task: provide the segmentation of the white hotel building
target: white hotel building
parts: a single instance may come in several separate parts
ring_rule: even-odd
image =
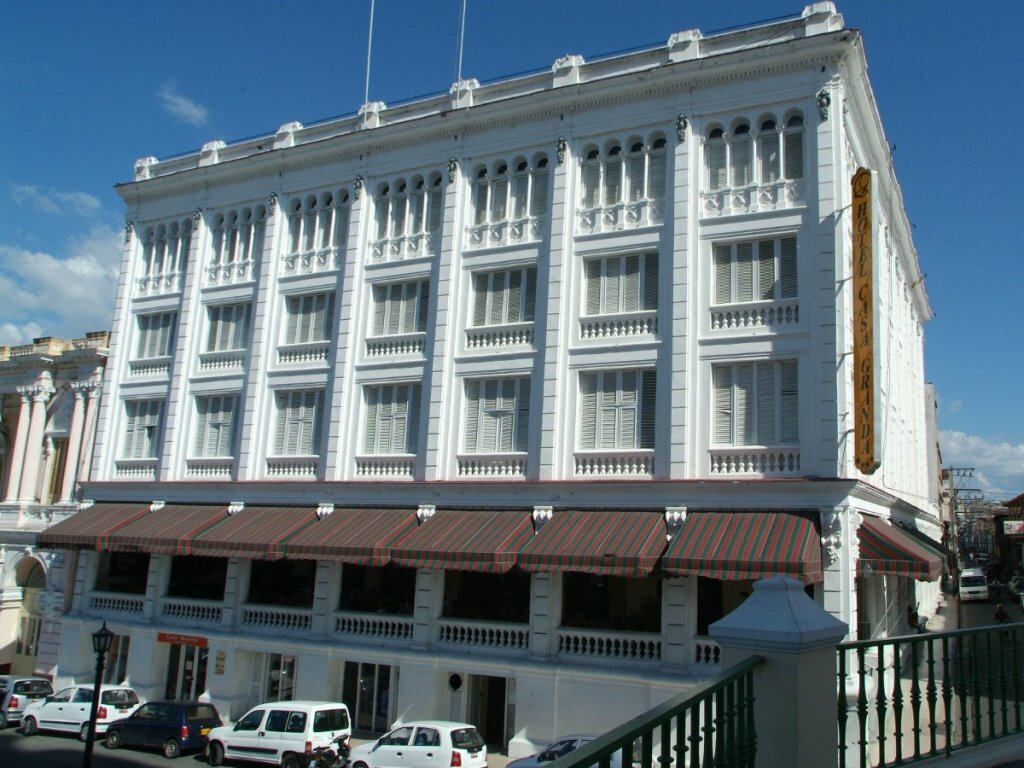
[[[274,698],[341,698],[367,733],[413,717],[469,718],[492,744],[526,752],[526,742],[620,723],[719,669],[707,626],[740,603],[756,578],[781,573],[805,580],[814,599],[863,638],[904,628],[909,603],[934,604],[941,556],[920,537],[938,538],[938,476],[923,365],[923,325],[932,315],[867,72],[862,37],[825,1],[792,18],[705,37],[698,29],[672,34],[664,46],[590,62],[568,55],[543,72],[489,84],[459,81],[446,94],[393,107],[369,102],[356,115],[230,144],[212,142],[186,157],[139,160],[133,181],[119,185],[128,223],[97,447],[84,510],[40,536],[40,545],[76,553],[76,578],[60,651],[59,677],[90,679],[94,662],[89,636],[103,621],[118,634],[110,678],[126,679],[147,696],[204,696],[235,718],[251,704]],[[860,166],[874,173],[874,420],[877,470],[863,475],[855,465],[852,177]]]

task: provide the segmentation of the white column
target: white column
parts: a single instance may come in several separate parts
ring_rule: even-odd
[[[69,440],[63,476],[63,485],[60,495],[60,502],[71,502],[76,480],[82,443],[84,420],[84,400],[86,392],[85,382],[74,382],[71,386],[74,397],[74,402],[69,433]]]
[[[10,452],[11,462],[5,498],[6,501],[16,501],[19,497],[20,482],[25,453],[25,449],[29,428],[31,401],[31,389],[27,387],[18,387],[18,392],[22,399],[15,438]]]
[[[102,389],[100,381],[95,379],[88,382],[87,397],[88,397],[83,428],[83,442],[81,451],[82,457],[80,464],[79,478],[83,481],[88,479],[90,474],[97,431],[97,412],[99,397]]]
[[[27,441],[25,447],[24,459],[19,491],[19,500],[26,501],[35,501],[35,490],[43,445],[42,441],[46,417],[46,403],[54,390],[44,385],[35,385],[30,388],[32,401],[31,414]]]

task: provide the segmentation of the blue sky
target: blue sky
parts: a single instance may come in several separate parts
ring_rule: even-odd
[[[135,159],[150,155],[165,159],[219,138],[229,142],[270,133],[293,119],[306,124],[355,112],[364,100],[370,0],[248,0],[244,3],[185,0],[158,2],[97,1],[72,3],[2,3],[0,14],[0,296],[0,345],[26,343],[39,335],[74,336],[109,327],[123,232],[123,207],[113,184],[130,180]],[[943,465],[975,468],[973,485],[1000,501],[1024,492],[1024,410],[1020,403],[1024,356],[1016,325],[1021,301],[1013,286],[1022,245],[1018,230],[1022,142],[1013,138],[1023,121],[1019,30],[1024,24],[1024,3],[875,0],[837,2],[848,24],[864,33],[872,82],[890,143],[935,317],[925,327],[926,377],[937,386]],[[671,33],[695,27],[707,33],[802,12],[801,0],[636,0],[468,0],[461,76],[486,81],[548,68],[560,56],[575,52],[589,59],[664,43]],[[460,0],[376,0],[369,99],[393,104],[446,90],[456,78]]]

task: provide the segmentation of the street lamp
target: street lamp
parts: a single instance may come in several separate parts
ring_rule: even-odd
[[[92,634],[93,647],[97,657],[94,688],[90,711],[90,715],[83,759],[83,768],[91,768],[91,762],[94,744],[96,721],[101,689],[102,677],[105,664],[105,658],[110,649],[114,633],[107,628],[104,620],[103,627]]]

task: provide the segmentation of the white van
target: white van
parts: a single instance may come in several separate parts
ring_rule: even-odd
[[[213,766],[221,765],[225,759],[241,760],[278,765],[284,768],[300,768],[308,765],[314,748],[331,746],[333,740],[340,736],[348,740],[351,736],[351,721],[346,705],[339,702],[311,701],[281,701],[259,705],[248,712],[233,724],[212,729],[209,733],[206,751],[209,764]]]
[[[961,601],[988,601],[990,598],[988,584],[984,571],[980,568],[968,568],[961,572],[959,580],[959,596]]]

